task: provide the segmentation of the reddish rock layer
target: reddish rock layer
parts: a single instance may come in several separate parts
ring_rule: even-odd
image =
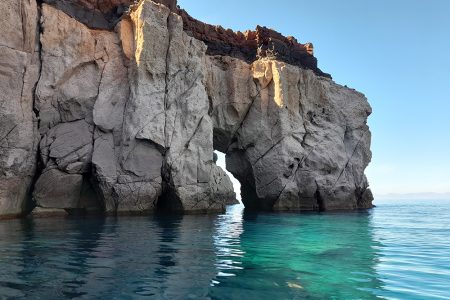
[[[182,17],[184,25],[184,30],[197,39],[202,41],[208,46],[207,55],[224,55],[242,59],[249,63],[261,58],[270,57],[294,65],[313,70],[318,75],[332,78],[329,74],[323,73],[317,66],[317,60],[313,55],[313,47],[312,43],[301,44],[293,37],[286,37],[274,30],[258,26],[255,31],[237,32],[219,26],[215,26],[204,23],[192,17],[184,10],[177,7],[177,0],[152,0],[155,2],[163,4]],[[54,6],[90,27],[100,29],[112,29],[123,14],[127,12],[130,5],[138,1],[132,0],[42,0]]]
[[[313,46],[311,43],[303,44],[299,43],[294,37],[286,37],[279,33],[271,29],[265,27],[257,26],[256,31],[235,32],[230,29],[225,29],[220,26],[215,26],[207,24],[193,18],[184,10],[178,8],[177,13],[182,16],[183,20],[184,30],[190,33],[196,38],[204,42],[208,46],[207,50],[207,54],[212,55],[223,55],[230,56],[242,59],[250,63],[260,58],[270,57],[294,65],[313,70],[316,74],[332,78],[329,74],[323,73],[317,66],[317,60],[313,55]]]

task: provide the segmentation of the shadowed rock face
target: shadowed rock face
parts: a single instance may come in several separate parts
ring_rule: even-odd
[[[184,10],[177,7],[177,0],[156,0],[152,2],[161,4],[167,7],[173,12],[181,16],[183,21],[183,28],[188,34],[205,43],[207,47],[206,54],[236,57],[250,63],[260,58],[271,58],[301,67],[313,70],[318,75],[331,78],[329,74],[324,73],[317,67],[317,60],[313,55],[313,47],[311,43],[301,44],[293,37],[285,37],[274,30],[259,26],[253,31],[237,32],[218,26],[209,25],[193,18]],[[112,29],[119,21],[122,16],[127,14],[134,9],[139,1],[131,0],[107,0],[103,1],[91,0],[42,0],[45,2],[61,10],[91,28],[102,29]]]
[[[42,0],[42,2],[53,6],[79,21],[92,28],[101,29],[109,29],[113,28],[120,17],[134,1],[132,0],[106,0],[102,1],[92,0]]]
[[[123,14],[124,14],[128,11],[130,6],[138,2],[137,0],[59,0],[40,0],[43,2],[53,6],[91,28],[98,29],[112,29],[117,23]],[[172,10],[177,10],[177,0],[155,0],[154,2],[162,4],[168,7]]]
[[[131,1],[47,0],[38,6],[34,1],[7,0],[0,3],[0,8],[7,12],[1,22],[5,29],[0,37],[2,89],[0,112],[0,187],[0,215],[20,215],[36,204],[40,211],[140,213],[161,209],[173,211],[201,212],[218,211],[235,199],[232,183],[222,169],[215,165],[213,149],[226,153],[227,167],[242,183],[242,196],[246,207],[253,209],[302,210],[354,209],[371,207],[372,198],[364,171],[371,158],[369,129],[366,124],[371,108],[362,94],[337,84],[318,69],[311,44],[303,44],[263,27],[244,33],[234,32],[199,22],[177,7],[175,1],[142,1],[129,7]]]

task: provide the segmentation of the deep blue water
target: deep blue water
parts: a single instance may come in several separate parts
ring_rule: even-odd
[[[257,215],[244,213],[241,206],[230,206],[226,214],[205,216],[164,216],[101,218],[41,218],[0,221],[0,298],[57,299],[71,298],[84,299],[129,299],[140,298],[167,299],[425,299],[450,299],[450,201],[411,201],[378,202],[378,207],[368,212],[308,214],[266,213]]]

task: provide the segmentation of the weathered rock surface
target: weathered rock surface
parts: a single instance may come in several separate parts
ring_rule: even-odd
[[[225,173],[213,163],[213,124],[208,113],[210,106],[204,83],[205,72],[204,63],[206,47],[203,43],[187,35],[184,31],[181,17],[170,12],[167,7],[146,0],[130,15],[135,29],[135,61],[130,100],[127,107],[124,132],[127,137],[134,136],[139,140],[148,141],[161,150],[165,157],[163,165],[163,193],[160,206],[167,209],[185,211],[206,211],[223,209],[224,200],[232,191],[232,186],[222,184]]]
[[[131,0],[100,0],[102,1],[94,0],[43,0],[43,2],[53,6],[75,19],[87,25],[92,28],[99,29],[109,29],[113,28],[115,24],[120,17],[127,9],[130,4],[135,1]]]
[[[272,29],[259,26],[254,30],[248,30],[244,32],[235,32],[230,29],[226,29],[220,26],[209,25],[192,17],[184,10],[177,7],[177,0],[153,0],[153,2],[161,4],[169,8],[172,12],[181,16],[185,32],[197,39],[205,43],[207,47],[206,54],[236,57],[250,63],[262,58],[271,58],[312,70],[318,75],[332,78],[329,74],[324,73],[317,67],[317,60],[313,55],[313,47],[312,43],[301,44],[292,36],[286,37]],[[66,13],[91,28],[98,29],[112,29],[119,21],[124,13],[134,9],[138,4],[138,0],[105,0],[101,1],[93,0],[42,0]]]
[[[353,90],[336,84],[317,68],[311,44],[301,44],[264,27],[243,34],[199,22],[177,7],[175,0],[133,2],[129,0],[94,1],[90,0],[46,0],[38,7],[34,1],[7,1],[0,3],[6,14],[1,23],[5,29],[0,37],[0,72],[2,92],[0,99],[0,215],[18,215],[26,212],[32,196],[39,211],[138,213],[162,210],[193,212],[218,211],[235,199],[232,183],[223,170],[216,166],[213,149],[227,154],[227,167],[241,182],[243,203],[251,209],[308,210],[371,208],[372,196],[363,172],[370,160],[370,132],[366,123],[371,109],[364,96]]]
[[[172,210],[189,211],[203,211],[222,210],[225,199],[235,196],[230,182],[223,171],[213,163],[212,122],[208,114],[209,102],[203,82],[205,50],[204,44],[185,34],[180,17],[171,13],[169,8],[149,1],[143,3],[132,13],[131,18],[122,20],[118,25],[115,32],[93,30],[52,6],[44,4],[42,11],[42,71],[36,94],[36,107],[40,114],[41,150],[41,160],[46,169],[56,167],[67,176],[78,174],[94,184],[105,212],[136,212],[153,211],[158,207]]]
[[[33,109],[34,88],[38,79],[40,65],[38,48],[37,29],[38,14],[36,2],[32,0],[1,0],[0,7],[2,14],[0,24],[2,29],[0,33],[0,216],[13,216],[22,214],[29,209],[29,190],[31,186],[35,170],[37,145],[36,124]]]
[[[60,0],[42,0],[43,2],[52,6],[62,11],[73,18],[93,29],[113,29],[120,19],[123,14],[129,10],[130,5],[136,4],[139,0]],[[153,2],[163,4],[173,11],[177,10],[177,0],[156,0]]]
[[[303,69],[274,60],[260,60],[250,65],[242,61],[227,57],[210,57],[209,62],[208,92],[213,104],[213,116],[215,135],[215,148],[227,154],[227,169],[241,181],[243,201],[247,208],[290,210],[316,210],[351,209],[371,207],[371,197],[364,171],[371,158],[370,145],[370,133],[366,121],[372,110],[362,94],[337,84],[327,78],[316,76],[312,71]]]
[[[89,182],[83,180],[83,176],[78,174],[68,174],[57,169],[53,168],[47,170],[41,175],[36,183],[33,195],[34,198],[38,207],[42,209],[49,209],[54,211],[58,209],[65,210],[69,212],[78,212],[82,211],[95,212],[99,212],[101,207],[93,190]]]

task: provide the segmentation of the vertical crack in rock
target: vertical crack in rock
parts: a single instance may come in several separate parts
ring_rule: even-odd
[[[202,116],[199,121],[192,135],[185,144],[185,149],[188,149],[192,140],[196,135],[199,130],[200,126],[201,125],[204,118],[204,116]]]
[[[362,135],[357,142],[350,156],[347,160],[344,166],[340,172],[332,188],[334,190],[336,186],[344,172],[347,168],[355,153],[364,137],[368,130],[367,128],[362,134]],[[355,183],[356,185],[356,182]]]
[[[302,125],[305,132],[302,139],[301,144],[301,145],[304,149],[306,145],[305,141],[308,134],[309,134],[308,129],[306,125],[305,116],[306,115],[305,112],[303,101],[304,101],[303,96],[301,90],[301,85],[300,78],[299,81],[297,83],[297,87],[299,95],[299,112],[302,119]]]
[[[168,100],[169,94],[170,72],[170,51],[172,39],[171,18],[171,13],[169,13],[166,20],[168,36],[168,43],[166,51],[165,59],[166,67],[166,71],[164,79],[165,81],[164,107],[165,118],[164,119],[164,126],[165,148],[170,148],[170,145],[168,143],[168,139],[167,116],[167,110],[169,109]]]
[[[43,170],[43,167],[39,158],[41,154],[39,145],[40,139],[39,135],[40,117],[39,111],[36,106],[36,100],[37,96],[36,94],[38,82],[40,81],[42,72],[42,46],[40,37],[43,31],[41,20],[42,14],[42,2],[39,0],[37,0],[37,30],[36,37],[37,41],[36,44],[38,55],[39,67],[38,76],[36,81],[33,87],[32,92],[33,97],[32,108],[35,120],[35,134],[34,132],[36,143],[36,153],[34,158],[36,162],[36,166],[33,177],[29,194],[29,198],[31,199],[32,203],[31,203],[27,213],[31,212],[36,205],[32,195],[35,189],[36,183]]]
[[[257,94],[253,97],[251,97],[251,101],[250,104],[246,110],[243,117],[239,122],[239,124],[235,131],[232,133],[230,141],[226,148],[227,149],[226,152],[227,154],[230,150],[230,147],[232,143],[233,140],[235,139],[236,135],[242,127],[245,121],[251,110],[256,99],[260,96],[261,90],[258,90]]]

